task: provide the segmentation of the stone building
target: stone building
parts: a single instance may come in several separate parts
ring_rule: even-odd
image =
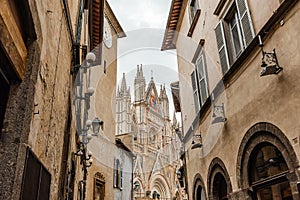
[[[94,164],[88,169],[85,194],[86,199],[114,199],[114,186],[113,182],[114,168],[114,157],[121,156],[125,165],[131,172],[132,154],[120,141],[115,141],[114,102],[110,99],[114,99],[115,90],[117,58],[117,39],[125,36],[124,32],[119,24],[107,2],[103,0],[92,0],[29,1],[2,0],[0,8],[0,80],[1,84],[0,99],[0,157],[2,161],[0,165],[0,199],[83,199],[82,179],[83,175],[81,157],[76,156],[80,142],[78,135],[79,131],[75,125],[76,117],[72,115],[73,107],[73,98],[78,66],[83,65],[86,53],[92,51],[96,54],[96,60],[93,64],[92,75],[99,78],[91,77],[91,84],[96,87],[94,96],[90,99],[90,110],[87,117],[99,117],[104,123],[100,134],[90,142],[88,150],[93,152]],[[131,184],[131,176],[124,174],[124,178]],[[123,188],[129,191],[132,185],[128,184]],[[103,150],[106,146],[101,144],[103,140],[107,141],[107,148]],[[101,158],[109,158],[102,163]],[[128,194],[124,199],[131,199]],[[106,156],[104,150],[110,152]]]
[[[177,49],[177,54],[179,77],[179,90],[174,90],[178,107],[177,111],[181,112],[183,125],[182,132],[185,149],[182,155],[185,164],[184,173],[189,199],[300,199],[300,174],[299,161],[300,155],[299,132],[300,128],[299,117],[300,110],[299,73],[300,54],[297,49],[299,45],[299,8],[300,4],[298,0],[257,1],[241,0],[217,0],[213,1],[193,0],[173,0],[171,6],[163,43],[162,50]]]
[[[31,198],[42,199],[60,199],[63,195],[65,167],[64,161],[67,157],[65,146],[68,139],[70,123],[70,90],[72,82],[70,74],[72,63],[72,47],[74,40],[74,27],[77,11],[71,10],[74,1],[26,1],[2,0],[0,8],[0,72],[1,89],[0,126],[0,156],[1,160],[0,169],[0,199],[27,199]]]
[[[136,199],[172,199],[179,195],[178,199],[181,199],[182,191],[178,186],[180,184],[176,173],[180,165],[179,158],[179,140],[174,130],[174,127],[169,118],[169,101],[167,95],[165,86],[161,86],[159,92],[157,91],[153,76],[147,86],[143,71],[142,64],[137,69],[136,75],[134,81],[134,97],[132,103],[130,89],[126,84],[125,73],[123,76],[120,87],[118,87],[116,99],[116,136],[121,140],[130,148],[135,155],[133,163],[133,198]]]
[[[83,93],[87,93],[89,88],[93,88],[94,94],[89,98],[88,102],[89,106],[87,106],[80,100],[82,107],[86,107],[86,118],[91,120],[97,117],[103,122],[100,132],[97,136],[93,136],[87,145],[87,152],[91,152],[92,164],[88,161],[83,161],[82,157],[77,154],[84,149],[78,143],[83,141],[80,135],[80,131],[77,125],[72,127],[73,132],[78,132],[73,135],[72,142],[70,146],[71,155],[69,159],[68,170],[67,187],[69,191],[67,195],[69,199],[95,199],[99,200],[126,199],[131,199],[132,177],[132,159],[133,155],[127,147],[120,141],[115,139],[115,97],[116,85],[117,63],[117,51],[118,39],[126,36],[122,28],[107,1],[91,1],[87,12],[84,8],[82,18],[83,26],[81,30],[81,36],[80,45],[82,50],[80,54],[84,54],[85,46],[96,54],[96,60],[91,68],[85,71],[83,68],[86,79],[80,79],[85,85],[83,89]],[[73,97],[73,108],[76,109],[76,93]],[[87,127],[83,117],[80,121],[83,121],[83,127]],[[77,86],[76,81],[72,90],[76,91]],[[74,116],[74,121],[78,119]],[[81,63],[85,62],[82,58]],[[86,166],[82,163],[87,162]]]

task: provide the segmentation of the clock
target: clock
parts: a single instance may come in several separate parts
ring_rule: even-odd
[[[104,18],[104,24],[103,41],[107,48],[111,48],[112,46],[112,35],[110,25],[107,19],[108,18]]]

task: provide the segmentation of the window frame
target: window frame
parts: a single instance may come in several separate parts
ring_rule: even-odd
[[[205,57],[204,48],[203,50],[204,41],[205,40],[201,39],[198,46],[193,59],[192,62],[194,65],[194,69],[191,74],[192,85],[193,95],[194,100],[195,112],[198,113],[204,105],[209,96],[209,87],[208,82],[207,67]],[[204,81],[205,90],[206,91],[202,91],[201,82],[203,82]],[[200,77],[200,71],[202,71],[204,75]],[[203,99],[203,94],[205,92],[205,95]],[[202,67],[202,70],[200,70],[200,67]],[[203,64],[201,66],[200,62],[201,63]]]
[[[120,189],[121,191],[123,188],[123,170],[122,165],[119,159],[115,158],[114,161],[114,170],[113,183],[113,187],[116,188]]]
[[[243,51],[244,50],[243,37],[241,30],[241,26],[239,22],[240,20],[238,14],[238,13],[235,7],[233,7],[229,16],[226,17],[225,21],[229,28],[228,27],[230,38],[230,49],[232,49],[233,60],[236,60]],[[231,23],[232,18],[235,18],[235,26],[237,30],[237,34],[238,38],[237,37],[240,47],[240,49],[238,53],[235,46],[235,38],[233,32],[233,28],[234,28]]]
[[[193,21],[195,17],[198,10],[200,10],[199,4],[198,0],[189,0],[189,15],[190,23],[192,24]]]
[[[199,93],[198,88],[199,90],[198,84],[197,73],[194,69],[191,74],[192,84],[193,97],[194,101],[194,106],[196,114],[198,111],[199,113],[200,107],[200,102]]]
[[[199,96],[198,94],[200,101],[200,110],[209,96],[208,80],[207,72],[206,67],[204,54],[203,50],[202,50],[197,60],[196,61],[195,66],[197,74],[198,84],[198,88]],[[203,72],[203,77],[200,78],[200,69],[199,71],[200,65],[197,65],[199,60],[201,60],[202,64]],[[201,82],[202,81],[204,81],[205,87],[205,91],[202,91]],[[202,99],[203,95],[202,96],[202,92],[205,92],[205,99]]]
[[[105,198],[105,180],[103,174],[102,174],[99,172],[97,172],[94,177],[94,184],[93,199],[96,200],[104,200]],[[96,199],[97,197],[97,192],[98,192],[103,195],[100,195],[100,199]]]
[[[215,28],[215,33],[217,42],[217,46],[219,54],[220,63],[222,70],[223,76],[244,51],[255,37],[255,33],[253,25],[247,0],[234,0],[226,11],[222,18],[221,17],[219,22]],[[238,39],[241,49],[238,53],[235,45],[234,38],[231,23],[231,18],[235,16]]]

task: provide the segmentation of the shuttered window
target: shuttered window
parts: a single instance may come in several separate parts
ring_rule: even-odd
[[[188,5],[190,5],[189,9],[190,19],[191,24],[195,16],[197,11],[199,8],[198,2],[197,1],[199,0],[190,0],[190,4]]]
[[[198,93],[197,76],[196,78],[197,74],[195,72],[195,70],[194,70],[191,75],[192,85],[193,92],[194,102],[194,103],[196,114],[200,109],[199,97],[198,95],[199,91]]]
[[[242,47],[243,47],[241,32],[241,30],[238,21],[238,15],[235,11],[234,13],[231,17],[229,21],[230,33],[233,50],[234,60],[239,56],[243,49]]]
[[[231,63],[229,61],[234,62],[242,52],[250,43],[254,37],[254,31],[247,2],[247,0],[235,0],[235,2],[223,20],[222,18],[215,29],[215,32],[220,60],[220,64],[222,69],[222,73],[225,74],[230,67]]]
[[[248,7],[247,0],[237,0],[235,1],[236,3],[237,9],[240,21],[242,33],[243,34],[244,48],[246,48],[250,43],[254,37],[254,32],[250,15],[250,12]]]
[[[206,73],[205,65],[204,61],[204,57],[203,53],[201,53],[195,64],[196,65],[196,69],[198,77],[199,94],[200,100],[200,107],[202,107],[203,106],[205,102],[208,97],[208,89]]]
[[[217,42],[217,46],[219,54],[220,59],[220,63],[222,70],[222,72],[224,75],[229,68],[230,64],[229,65],[229,60],[226,43],[225,34],[223,24],[223,20],[221,20],[215,29],[215,33]]]

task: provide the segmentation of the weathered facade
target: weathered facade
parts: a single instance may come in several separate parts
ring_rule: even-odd
[[[187,192],[190,199],[299,199],[300,189],[299,185],[300,175],[299,160],[300,156],[299,133],[300,126],[299,121],[299,72],[300,55],[297,49],[299,42],[299,8],[300,4],[298,0],[269,1],[229,0],[201,1],[173,0],[170,11],[165,37],[163,41],[162,50],[177,49],[180,96],[180,107],[177,106],[177,111],[181,111],[183,125],[182,129],[184,146],[183,159],[185,163],[185,176]]]
[[[87,119],[93,119],[97,117],[104,123],[98,136],[94,136],[87,145],[87,151],[92,153],[92,164],[88,163],[85,173],[81,158],[78,156],[71,157],[69,161],[69,183],[72,192],[71,196],[75,199],[119,199],[131,199],[132,178],[131,173],[132,169],[132,154],[123,143],[115,140],[115,96],[116,86],[117,64],[117,40],[122,37],[126,36],[122,28],[109,5],[106,1],[92,1],[92,18],[85,19],[85,14],[82,20],[89,22],[86,24],[92,24],[92,27],[88,26],[86,29],[82,28],[81,41],[81,45],[85,44],[84,30],[93,42],[90,42],[90,49],[96,54],[96,60],[93,66],[85,73],[89,81],[85,81],[85,91],[89,88],[95,88],[94,93],[90,98],[88,102],[87,113]],[[78,128],[73,126],[78,135],[73,140],[82,142]],[[114,175],[118,172],[118,188],[115,187]],[[76,176],[72,179],[72,161],[76,165],[74,169]],[[78,147],[73,148],[74,154],[79,151]],[[103,5],[103,10],[98,11],[94,8],[101,8]],[[122,165],[115,165],[117,159]],[[91,28],[91,35],[88,34],[88,28]],[[121,175],[121,167],[125,171]],[[123,187],[119,186],[123,183]],[[103,18],[101,21],[101,15]]]
[[[90,1],[86,0],[36,1],[12,1],[2,0],[0,10],[0,76],[1,88],[0,127],[1,131],[0,140],[0,157],[2,161],[0,165],[0,199],[75,199],[80,198],[93,199],[114,199],[113,191],[114,157],[120,155],[126,159],[126,163],[132,163],[132,154],[119,142],[115,143],[114,103],[117,63],[117,39],[126,36],[106,1],[102,0]],[[78,135],[79,131],[75,125],[76,116],[72,115],[73,107],[74,84],[79,66],[84,65],[85,54],[92,50],[96,55],[96,60],[93,64],[91,83],[95,88],[95,95],[91,97],[89,117],[97,116],[104,122],[103,129],[98,137],[93,139],[88,150],[93,152],[94,164],[88,169],[85,193],[83,195],[82,180],[83,175],[81,157],[76,155],[80,142]],[[103,138],[109,143],[107,147],[101,144]],[[107,158],[103,163],[101,158]],[[130,177],[125,177],[131,182]],[[131,184],[125,188],[131,188]]]
[[[169,118],[169,101],[167,96],[165,87],[161,85],[160,92],[157,91],[153,76],[147,87],[143,71],[142,65],[137,67],[137,72],[134,81],[134,99],[132,103],[130,89],[126,84],[125,73],[123,76],[121,84],[117,91],[116,136],[126,144],[132,151],[135,155],[133,163],[133,187],[132,189],[133,199],[171,199],[177,195],[180,200],[183,192],[179,186],[180,184],[177,175],[178,169],[180,165],[179,157],[180,143]],[[176,126],[176,120],[174,120]]]
[[[74,37],[72,24],[76,24],[73,17],[77,15],[77,11],[72,12],[70,18],[69,7],[75,6],[79,2],[67,1],[41,1],[1,1],[0,15],[1,67],[1,129],[0,156],[2,161],[0,165],[0,180],[1,184],[0,199],[25,199],[30,197],[45,199],[59,199],[62,195],[61,189],[64,184],[64,162],[66,155],[64,149],[69,132],[70,93],[71,79],[70,73],[72,64],[72,48]]]

